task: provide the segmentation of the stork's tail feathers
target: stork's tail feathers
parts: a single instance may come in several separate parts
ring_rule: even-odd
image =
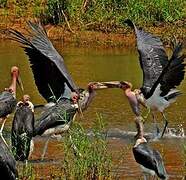
[[[177,97],[183,94],[179,91],[174,91],[170,93],[166,96],[165,97],[166,100],[172,103],[173,102],[174,102]]]
[[[179,43],[172,43],[173,45],[172,44],[174,51],[173,49],[173,53],[171,59],[175,59],[175,58],[179,57],[179,54],[183,48],[183,45],[180,41]]]

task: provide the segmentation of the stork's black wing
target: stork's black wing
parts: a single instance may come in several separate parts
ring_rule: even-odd
[[[26,36],[16,30],[9,30],[12,39],[21,43],[24,47],[24,49],[26,53],[29,57],[29,59],[34,76],[35,80],[35,82],[41,95],[49,102],[51,101],[51,98],[54,94],[56,99],[57,99],[63,94],[65,86],[64,83],[66,83],[72,91],[76,91],[77,88],[72,79],[65,66],[63,58],[62,58],[53,46],[51,42],[48,38],[46,33],[44,29],[41,25],[36,23],[36,24],[29,22],[28,24],[30,28],[29,32],[30,33]]]
[[[1,137],[0,139],[0,164],[1,176],[5,178],[3,179],[6,179],[15,180],[17,176],[18,178],[18,173],[16,167],[16,162],[14,158],[9,150],[7,146],[2,139]]]
[[[185,55],[180,55],[182,49],[182,45],[183,44],[179,43],[175,46],[172,56],[168,62],[168,63],[154,84],[149,93],[148,99],[151,96],[158,86],[159,84],[160,86],[160,96],[164,96],[168,94],[169,91],[179,85],[184,78],[184,72],[185,74],[184,68],[186,64],[184,64]]]
[[[176,87],[176,86],[180,85],[181,81],[184,79],[185,69],[184,58],[185,60],[186,56],[182,54],[180,54],[182,49],[182,44],[177,44],[173,52],[172,56],[170,60],[169,66],[163,70],[162,74],[158,80],[159,80],[160,84],[161,84],[160,89],[163,92],[159,95],[164,96],[172,89]]]
[[[133,148],[133,152],[136,162],[145,167],[148,169],[154,170],[158,176],[159,177],[165,179],[167,175],[162,158],[159,152],[150,148],[147,143],[143,143],[139,145],[138,146]]]
[[[56,128],[57,126],[61,126],[69,124],[71,121],[72,123],[73,118],[77,111],[78,110],[74,107],[72,105],[71,101],[68,99],[64,99],[62,98],[56,105],[49,108],[49,109],[42,113],[41,117],[36,121],[35,125],[35,129],[34,136],[41,135],[47,130],[51,128]]]
[[[19,105],[17,105],[17,108],[14,117],[12,125],[11,135],[12,149],[13,154],[16,160],[22,161],[27,160],[30,152],[31,141],[34,133],[34,114],[30,108],[27,104],[19,103]]]
[[[154,36],[151,34],[142,30],[137,28],[134,23],[130,20],[126,20],[125,22],[130,26],[134,28],[137,40],[137,48],[138,48],[140,64],[143,72],[143,84],[141,88],[141,90],[145,98],[147,98],[148,94],[150,91],[152,87],[160,75],[163,69],[167,64],[168,62],[168,58],[162,43],[159,37]]]
[[[12,113],[14,110],[16,106],[16,104],[17,102],[12,93],[5,91],[3,91],[0,95],[0,118],[2,117],[6,117],[7,115]]]

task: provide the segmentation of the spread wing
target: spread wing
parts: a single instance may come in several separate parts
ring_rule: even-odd
[[[152,88],[150,94],[153,94],[154,91],[157,87],[159,83],[161,92],[160,96],[164,96],[168,94],[170,90],[176,88],[176,86],[180,85],[181,82],[184,78],[185,71],[185,67],[184,60],[186,57],[184,54],[181,54],[182,49],[182,45],[181,43],[177,43],[179,44],[175,45],[173,53],[167,65],[163,70],[161,74]]]
[[[152,95],[157,88],[160,88],[160,96],[164,96],[168,94],[170,90],[175,88],[176,86],[180,85],[181,82],[184,78],[185,70],[184,58],[185,60],[185,55],[180,55],[180,53],[182,49],[182,43],[181,45],[180,43],[175,46],[172,56],[168,62],[168,63],[154,84],[149,93],[147,97],[148,98]],[[175,96],[177,93],[178,91],[174,93],[176,93]],[[179,92],[178,94],[180,94]]]
[[[154,36],[151,34],[140,29],[138,29],[132,21],[128,20],[124,21],[130,26],[134,28],[137,40],[137,46],[139,54],[139,59],[142,71],[143,71],[143,84],[141,88],[142,93],[145,97],[146,98],[152,87],[157,80],[161,73],[163,69],[167,64],[168,62],[168,58],[162,43],[159,37]]]
[[[65,82],[71,90],[76,92],[77,88],[67,70],[63,59],[56,50],[49,39],[48,38],[46,33],[44,29],[40,24],[36,23],[28,22],[29,28],[31,29],[27,32],[30,33],[26,36],[16,30],[9,30],[11,39],[15,40],[22,44],[26,54],[29,56],[29,59],[34,76],[35,82],[41,95],[49,102],[51,101],[51,97],[55,96],[56,100],[57,99],[64,93],[65,89]]]

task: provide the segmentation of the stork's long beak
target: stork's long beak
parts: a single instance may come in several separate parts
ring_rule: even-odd
[[[94,85],[94,89],[100,89],[115,88],[120,88],[120,81],[109,81],[107,82],[93,82],[92,84]]]
[[[19,75],[17,79],[17,82],[20,87],[22,91],[23,93],[24,91],[24,89],[22,81],[20,75]]]

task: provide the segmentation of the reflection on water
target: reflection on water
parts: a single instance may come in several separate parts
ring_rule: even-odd
[[[113,49],[95,49],[62,47],[60,42],[54,42],[59,52],[63,55],[66,64],[74,80],[78,86],[85,88],[89,81],[95,81],[125,80],[132,82],[134,88],[139,88],[142,81],[142,73],[139,67],[137,51],[133,51]],[[122,91],[118,89],[110,89],[103,91],[98,91],[95,99],[89,108],[85,113],[85,118],[82,122],[86,127],[90,128],[98,113],[101,113],[109,129],[118,127],[119,131],[134,130],[133,115],[126,99],[123,95]],[[21,48],[15,43],[7,41],[2,41],[0,44],[0,76],[1,74],[0,89],[2,90],[9,85],[10,79],[10,67],[16,65],[20,68],[22,79],[24,83],[25,93],[30,94],[32,101],[36,104],[40,104],[45,102],[38,92],[34,82],[33,76],[26,56]],[[150,144],[162,153],[165,160],[165,165],[169,174],[172,179],[182,179],[186,173],[184,167],[184,159],[183,144],[185,143],[185,139],[165,138],[166,139],[153,142]],[[134,161],[131,150],[133,141],[128,141],[121,137],[110,137],[110,149],[115,155],[116,163],[118,159],[122,160],[117,169],[121,179],[138,179],[142,176],[138,166]],[[185,106],[186,97],[185,94],[179,97],[177,102],[168,109],[167,109],[166,113],[169,120],[170,126],[174,126],[178,124],[183,124],[184,129],[186,129],[186,125],[183,121],[186,119]],[[54,140],[49,143],[48,151],[45,158],[52,159],[59,159],[63,154],[58,147],[58,141]],[[37,152],[34,152],[32,159],[38,159],[42,150],[41,141],[36,139],[36,146]],[[180,88],[184,93],[186,89],[186,84],[184,80]],[[37,170],[44,167],[39,164],[35,165]],[[6,129],[10,130],[11,120],[7,124]],[[120,157],[116,157],[121,153],[124,148],[125,154]],[[57,169],[58,163],[55,163],[50,166]],[[150,119],[145,123],[152,128]],[[20,90],[18,90],[18,99],[21,97]],[[158,123],[162,123],[161,118]],[[52,162],[46,162],[46,164],[50,164]]]

